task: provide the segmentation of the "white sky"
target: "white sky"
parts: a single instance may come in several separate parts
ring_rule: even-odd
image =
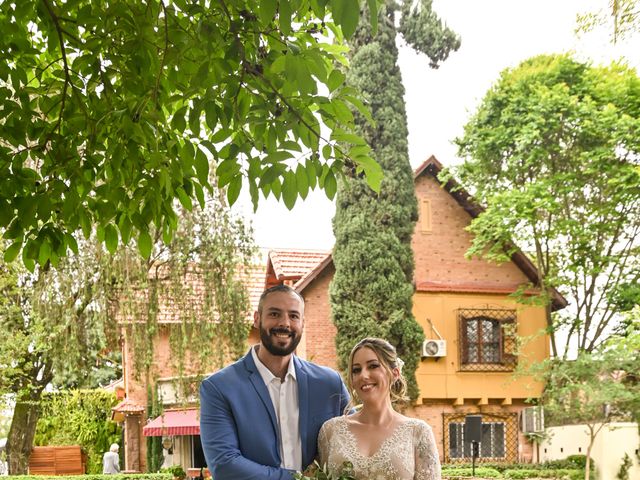
[[[503,69],[516,66],[522,61],[534,55],[546,53],[574,52],[579,58],[592,60],[596,63],[606,63],[624,56],[630,64],[638,68],[640,59],[640,35],[614,46],[609,43],[608,32],[603,30],[578,38],[575,33],[576,14],[606,8],[608,0],[433,0],[434,10],[462,39],[462,46],[437,70],[430,69],[426,58],[401,45],[399,58],[403,79],[409,127],[409,152],[411,165],[415,168],[433,153],[445,166],[459,162],[452,140],[462,134],[462,128],[486,92],[496,80]],[[331,249],[334,243],[331,222],[336,207],[322,192],[314,191],[303,201],[298,200],[293,210],[289,212],[282,202],[261,198],[257,212],[253,213],[246,192],[240,198],[236,211],[240,211],[252,222],[257,245],[264,248]]]

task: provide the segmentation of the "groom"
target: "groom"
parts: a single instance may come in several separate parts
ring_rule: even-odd
[[[339,375],[331,369],[302,360],[293,354],[302,336],[304,325],[304,300],[298,292],[283,284],[266,290],[260,297],[258,311],[254,313],[254,326],[260,331],[260,343],[252,348],[243,358],[204,380],[200,387],[201,414],[200,418],[201,440],[208,466],[215,480],[268,479],[291,479],[294,472],[305,469],[316,458],[318,430],[326,420],[342,414],[350,398]]]

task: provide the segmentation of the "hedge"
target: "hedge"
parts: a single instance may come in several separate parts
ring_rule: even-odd
[[[473,469],[470,467],[458,467],[450,468],[444,467],[442,470],[442,476],[449,479],[461,477],[473,477]],[[502,478],[502,474],[498,470],[482,466],[475,468],[475,477],[484,478]]]
[[[518,469],[516,470],[507,470],[503,473],[505,478],[516,480],[521,480],[533,478],[563,479],[567,478],[570,480],[580,480],[584,479],[584,470],[578,469],[552,469],[548,470],[532,469]]]
[[[7,479],[14,480],[173,480],[173,475],[168,473],[139,473],[137,474],[114,474],[108,475],[98,474],[76,475],[59,475],[55,476],[47,475],[18,475],[7,477]]]

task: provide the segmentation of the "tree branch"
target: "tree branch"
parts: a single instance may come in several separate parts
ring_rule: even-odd
[[[65,104],[65,99],[70,80],[70,75],[64,42],[63,31],[59,22],[59,19],[53,10],[52,6],[48,0],[42,0],[53,22],[57,32],[60,46],[65,78],[61,98],[61,105],[57,123],[53,130],[60,130]]]
[[[165,40],[164,51],[163,49],[159,70],[156,78],[155,89],[154,87],[153,98],[154,104],[157,104],[157,94],[159,87],[160,80],[164,66],[165,60],[169,45],[168,28],[168,16],[164,2],[165,1],[160,0],[160,4],[162,8],[164,19],[164,26]]]

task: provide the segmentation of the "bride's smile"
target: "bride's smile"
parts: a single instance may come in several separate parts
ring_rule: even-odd
[[[375,352],[371,349],[366,347],[358,350],[353,357],[352,374],[352,383],[357,391],[362,402],[386,400],[389,396],[391,373],[384,368]]]

